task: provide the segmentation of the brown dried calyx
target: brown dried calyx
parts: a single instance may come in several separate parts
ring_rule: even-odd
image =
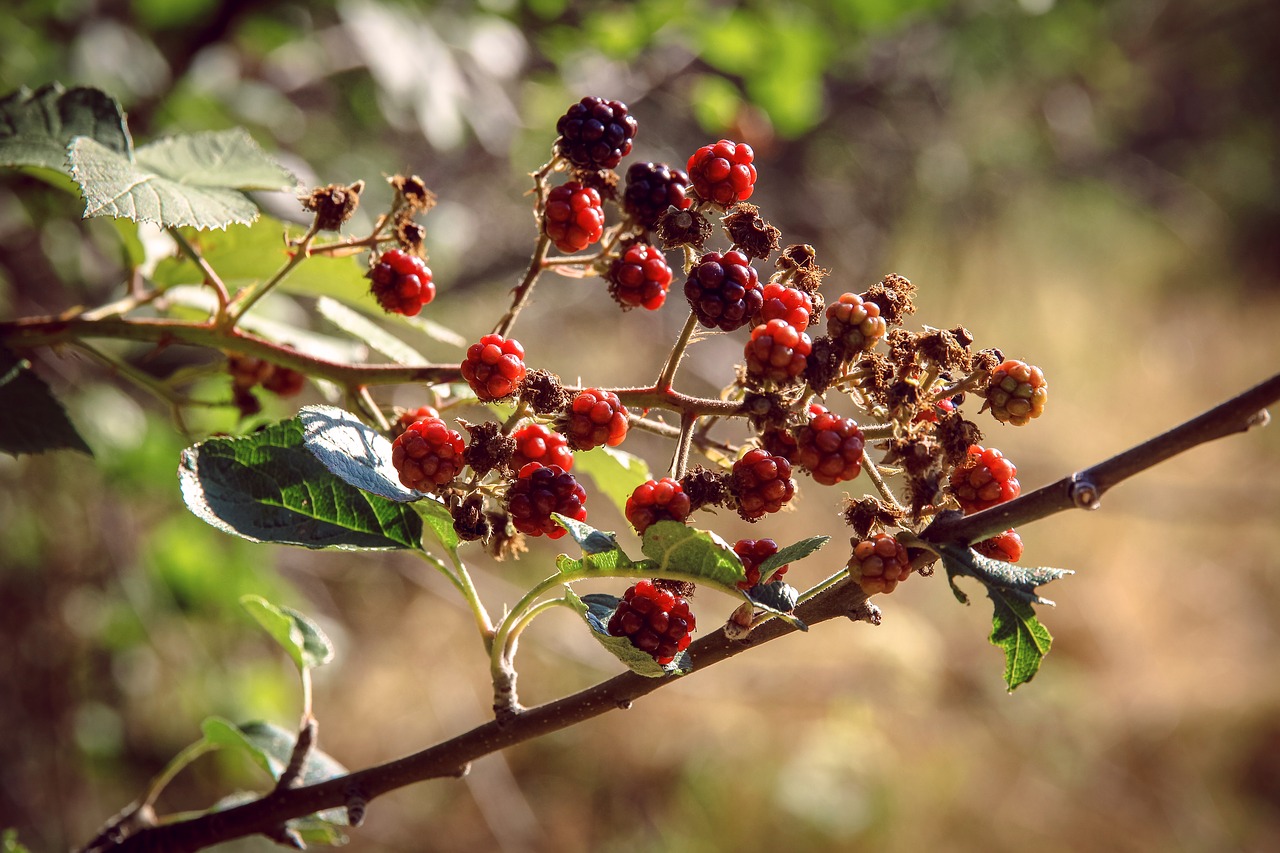
[[[358,208],[361,193],[366,183],[362,180],[346,186],[332,184],[315,189],[309,194],[300,198],[301,206],[315,214],[315,229],[323,231],[338,231],[344,223],[348,221]]]
[[[409,176],[395,175],[388,179],[389,183],[403,202],[404,207],[409,211],[411,215],[428,211],[436,205],[436,195],[426,187],[425,182],[416,175]]]
[[[682,210],[674,206],[670,206],[657,219],[655,230],[663,249],[668,250],[679,248],[688,245],[700,250],[705,246],[712,234],[712,225],[704,216],[692,210]]]
[[[529,370],[520,390],[520,400],[531,408],[533,412],[539,415],[554,415],[560,413],[570,404],[573,394],[562,385],[558,376],[543,369]]]
[[[697,466],[680,479],[682,490],[689,499],[692,511],[711,505],[722,505],[729,496],[725,476],[701,466]]]
[[[780,247],[781,231],[761,218],[758,206],[740,202],[735,208],[733,212],[722,218],[726,233],[735,246],[749,256],[763,260]]]
[[[900,324],[905,317],[916,311],[913,301],[915,287],[907,278],[894,274],[888,274],[862,294],[863,298],[877,304],[886,323],[892,326]]]
[[[866,539],[873,530],[896,528],[905,516],[904,511],[874,498],[865,497],[861,500],[849,500],[843,512],[845,523],[850,526],[859,539]]]
[[[830,271],[819,266],[816,260],[816,250],[809,244],[793,244],[784,249],[775,264],[776,268],[788,278],[789,285],[809,294],[814,301],[813,317],[820,315],[823,310],[820,291],[821,284]]]
[[[921,357],[937,366],[940,370],[967,373],[970,369],[971,356],[968,347],[973,341],[972,335],[960,325],[951,330],[928,329],[925,333],[919,336],[917,343],[917,351]]]
[[[454,530],[463,541],[470,541],[484,539],[489,536],[492,530],[492,526],[487,516],[483,511],[483,497],[478,494],[471,494],[461,504],[452,508],[452,514],[454,521]]]
[[[459,419],[459,423],[470,433],[470,439],[464,453],[464,460],[475,472],[478,476],[482,476],[491,470],[507,466],[516,448],[514,439],[502,433],[500,424],[493,422],[485,422],[475,425]]]

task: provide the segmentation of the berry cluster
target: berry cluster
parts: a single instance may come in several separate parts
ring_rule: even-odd
[[[543,222],[544,232],[561,252],[570,253],[580,251],[601,238],[603,232],[604,216],[601,198],[597,190],[572,181],[554,188],[548,193]]]
[[[866,300],[858,294],[845,293],[826,309],[828,335],[847,353],[853,354],[868,351],[887,334],[887,325],[876,303]]]
[[[694,189],[701,198],[726,207],[747,199],[752,195],[757,175],[753,162],[755,153],[749,145],[722,139],[716,143],[699,148],[690,158],[687,165],[687,170]]]
[[[813,346],[808,335],[782,319],[771,319],[767,323],[755,326],[744,352],[748,376],[758,380],[767,380],[782,384],[790,382],[803,373]]]
[[[684,598],[657,586],[650,579],[643,579],[628,589],[610,618],[606,629],[611,636],[628,638],[634,647],[650,655],[662,666],[672,662],[677,654],[687,648],[691,641],[690,635],[696,628],[696,620]]]
[[[740,328],[759,312],[763,304],[763,293],[756,270],[750,264],[746,255],[736,250],[725,253],[713,252],[704,254],[690,272],[684,288],[684,293],[699,321],[704,326],[730,332]]]
[[[436,291],[431,272],[423,259],[399,249],[393,249],[384,253],[368,273],[372,293],[385,311],[406,316],[416,316],[424,306],[434,299]]]
[[[758,585],[761,580],[760,566],[763,562],[777,553],[779,549],[777,544],[771,537],[757,540],[745,539],[737,541],[732,548],[742,562],[746,573],[746,579],[737,583],[738,588],[746,590]],[[776,582],[789,569],[789,564],[778,568],[772,573],[770,582]]]
[[[617,446],[624,440],[628,429],[626,410],[615,393],[596,389],[586,389],[575,394],[561,427],[574,449],[587,450],[600,446]]]
[[[461,365],[461,372],[479,400],[487,402],[505,398],[515,393],[526,374],[526,368],[523,360],[524,350],[520,343],[513,339],[506,339],[496,333],[482,336],[479,342],[471,345]]]
[[[587,96],[572,106],[557,122],[557,131],[560,135],[555,144],[556,152],[578,167],[596,170],[615,168],[631,150],[633,139],[637,131],[637,122],[629,113],[627,106],[619,101]]]
[[[306,378],[304,374],[287,367],[280,366],[256,357],[233,354],[228,357],[228,371],[232,377],[233,389],[238,397],[259,384],[266,390],[280,396],[292,396],[300,393],[305,385]]]
[[[392,461],[402,484],[410,489],[433,491],[452,482],[464,465],[465,443],[458,432],[449,428],[440,417],[429,417],[412,423],[392,444]]]
[[[654,523],[664,520],[686,521],[692,509],[690,498],[686,495],[680,482],[668,476],[656,481],[649,480],[637,487],[626,502],[624,513],[627,520],[641,534]]]
[[[1043,372],[1038,368],[1016,360],[1006,360],[991,372],[986,392],[986,400],[994,417],[999,421],[1016,425],[1025,425],[1030,419],[1039,417],[1043,413],[1047,399],[1047,385]]]
[[[585,507],[586,492],[573,476],[557,465],[546,465],[530,461],[519,470],[516,480],[511,483],[507,492],[505,505],[515,528],[526,534],[536,536],[545,534],[554,540],[567,532],[550,517],[553,512],[583,522],[587,514]]]
[[[633,243],[625,249],[612,264],[607,276],[610,294],[625,310],[639,306],[649,310],[656,310],[663,305],[673,277],[672,271],[661,251],[657,247],[644,243]]]
[[[791,476],[791,463],[783,457],[771,455],[768,451],[761,448],[752,448],[733,464],[731,474],[731,490],[736,500],[739,515],[746,521],[755,521],[767,514],[776,512],[795,495],[795,484]]]
[[[1011,528],[1002,533],[988,539],[975,543],[972,547],[979,553],[991,558],[1012,563],[1019,560],[1023,552],[1023,544],[1019,535]]]
[[[623,210],[635,219],[637,223],[647,230],[655,226],[658,218],[671,206],[684,211],[691,206],[692,200],[686,197],[686,189],[689,184],[689,177],[682,171],[665,165],[645,162],[632,164],[627,170],[623,201]]]
[[[511,467],[518,471],[531,462],[549,466],[555,465],[568,472],[573,466],[573,453],[568,449],[566,437],[541,424],[532,423],[521,427],[513,432],[511,436],[515,443],[515,450],[511,459]]]
[[[795,431],[796,448],[791,459],[809,472],[815,481],[824,485],[831,485],[856,478],[860,472],[865,441],[862,431],[852,419],[840,417],[819,406],[812,406],[809,421]]]
[[[848,564],[851,577],[858,582],[866,595],[892,592],[900,582],[906,579],[911,571],[911,563],[905,547],[891,535],[881,532],[854,543],[853,552]]]
[[[973,445],[968,448],[966,459],[954,468],[950,476],[950,489],[966,515],[983,510],[1015,498],[1020,494],[1020,485],[1016,477],[1016,466],[997,449]]]

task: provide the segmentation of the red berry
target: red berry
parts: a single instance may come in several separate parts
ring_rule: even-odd
[[[1019,560],[1023,552],[1023,544],[1019,535],[1011,528],[994,537],[974,543],[972,547],[979,553],[991,558],[1012,563]]]
[[[519,531],[532,536],[546,535],[555,540],[567,532],[550,517],[553,512],[582,522],[588,516],[585,508],[586,492],[573,476],[557,465],[546,466],[536,462],[530,462],[522,467],[507,491],[505,504],[513,524]]]
[[[518,471],[531,461],[546,465],[556,465],[567,471],[571,469],[573,464],[573,453],[568,449],[566,437],[541,424],[531,423],[519,428],[511,434],[516,446],[511,462],[512,468]]]
[[[683,171],[666,166],[666,164],[645,163],[633,163],[626,172],[626,184],[623,196],[623,208],[645,229],[655,228],[657,219],[671,206],[683,211],[691,206],[693,200],[686,197],[686,189],[689,184],[689,178]]]
[[[656,310],[663,305],[673,274],[662,252],[657,247],[643,243],[633,243],[612,263],[607,277],[610,295],[625,309],[641,306],[649,310]]]
[[[1043,413],[1047,399],[1047,385],[1043,372],[1038,368],[1016,360],[1006,360],[990,374],[986,395],[987,402],[993,415],[998,421],[1024,426],[1030,419],[1039,417]]]
[[[691,156],[687,164],[687,170],[694,188],[701,198],[726,207],[749,198],[752,194],[757,175],[753,162],[755,153],[748,144],[721,140],[714,144],[701,147]]]
[[[881,532],[874,534],[865,540],[855,541],[848,567],[852,578],[858,582],[866,595],[892,592],[898,584],[906,579],[911,571],[911,563],[905,547],[889,534]]]
[[[798,377],[805,369],[812,346],[808,335],[781,319],[773,319],[754,328],[744,351],[748,376],[784,384]]]
[[[760,583],[761,578],[760,565],[779,551],[777,544],[773,539],[766,538],[757,540],[743,539],[734,544],[733,549],[742,562],[746,573],[746,579],[737,583],[739,589],[749,589]],[[772,573],[770,583],[774,582],[787,572],[789,567],[789,563],[778,568]]]
[[[691,511],[691,502],[678,481],[667,476],[657,481],[649,480],[637,487],[627,501],[625,507],[625,516],[638,533],[642,533],[655,522],[663,520],[673,520],[683,523],[688,517]]]
[[[887,334],[887,326],[876,303],[866,300],[857,294],[845,293],[826,309],[828,335],[849,354],[867,351]]]
[[[371,290],[380,305],[388,312],[411,316],[417,315],[423,306],[431,302],[435,297],[436,289],[432,279],[432,273],[423,259],[399,249],[393,249],[384,253],[368,274],[371,281]]]
[[[736,250],[725,253],[711,252],[703,255],[700,260],[690,271],[684,289],[685,295],[701,323],[708,328],[719,328],[725,331],[734,331],[747,323],[760,309],[763,303],[763,295],[756,270],[751,266],[746,255]]]
[[[957,407],[953,399],[949,397],[935,402],[927,408],[919,412],[913,420],[916,422],[938,423],[941,416],[949,414],[955,411]]]
[[[601,199],[598,191],[575,182],[570,182],[549,191],[545,208],[543,227],[546,234],[561,252],[570,253],[580,251],[601,238],[603,232],[604,216]]]
[[[809,422],[795,430],[797,447],[792,460],[806,469],[816,482],[827,485],[854,479],[860,472],[865,439],[862,432],[854,420],[841,417],[823,409],[817,412],[811,411]]]
[[[974,513],[1013,499],[1020,494],[1020,485],[1016,477],[1016,466],[997,449],[971,445],[965,460],[954,468],[950,476],[950,488],[965,514]]]
[[[696,620],[684,598],[669,591],[659,588],[650,579],[643,579],[627,590],[608,622],[607,629],[610,636],[627,637],[636,648],[651,655],[660,664],[665,665],[674,660],[675,655],[687,648],[691,641],[690,635],[696,628]]]
[[[494,401],[514,394],[527,373],[523,360],[524,350],[518,341],[489,333],[470,346],[461,365],[462,374],[480,401]]]
[[[773,282],[764,284],[762,291],[763,304],[760,310],[753,318],[753,323],[759,325],[774,319],[784,320],[798,330],[803,331],[808,327],[813,309],[813,301],[811,296],[803,291]]]
[[[575,449],[586,450],[602,445],[617,446],[624,440],[628,429],[626,410],[615,393],[596,389],[584,389],[574,397],[563,419],[561,429]]]
[[[783,457],[772,455],[762,448],[752,448],[733,464],[731,475],[731,490],[737,501],[739,515],[745,520],[754,521],[769,513],[778,512],[795,494],[795,484],[791,476],[791,463]]]
[[[463,467],[464,441],[458,432],[448,428],[444,421],[437,417],[429,417],[412,423],[392,444],[392,461],[399,474],[400,481],[408,488],[426,491],[432,491],[451,482]]]
[[[238,399],[256,385],[261,384],[264,389],[280,396],[292,396],[300,393],[305,385],[305,375],[293,369],[281,366],[256,357],[231,354],[228,358],[228,371],[231,375]]]
[[[628,108],[623,102],[588,96],[570,107],[557,123],[557,131],[560,135],[555,144],[556,152],[577,166],[594,170],[614,168],[631,151],[633,139],[638,127],[635,118],[628,114]]]
[[[429,418],[439,418],[439,413],[437,409],[431,406],[422,406],[415,410],[407,410],[402,412],[392,426],[397,435],[401,434],[417,421]]]

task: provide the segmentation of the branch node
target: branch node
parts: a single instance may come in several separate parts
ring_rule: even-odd
[[[280,776],[276,786],[276,790],[285,790],[295,785],[299,780],[316,739],[318,728],[318,723],[314,717],[308,716],[301,726],[288,766]]]
[[[297,831],[285,825],[281,825],[271,830],[263,832],[263,835],[279,845],[298,850],[305,850],[306,846],[301,837]]]
[[[632,706],[632,700],[624,698],[616,699],[615,706],[620,710],[629,710]]]
[[[1261,409],[1248,418],[1245,423],[1245,427],[1246,431],[1252,429],[1266,427],[1272,420],[1268,409]]]
[[[849,619],[856,622],[865,622],[872,625],[879,626],[882,622],[882,613],[879,607],[864,598],[851,605],[846,614]]]
[[[467,762],[456,769],[451,775],[455,778],[463,778],[470,774],[471,766],[471,762]]]
[[[363,793],[360,789],[353,787],[346,790],[346,807],[348,823],[351,827],[358,827],[363,823],[368,803]]]
[[[1073,479],[1069,489],[1069,495],[1072,502],[1077,508],[1089,510],[1097,510],[1100,506],[1101,491],[1093,483],[1085,478]]]
[[[748,602],[743,602],[731,615],[725,624],[723,629],[726,637],[732,641],[738,641],[745,640],[751,632],[754,613],[754,606]]]

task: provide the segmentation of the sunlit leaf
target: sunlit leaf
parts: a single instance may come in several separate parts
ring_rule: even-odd
[[[347,411],[334,406],[312,405],[299,410],[297,418],[302,425],[304,444],[328,470],[350,485],[392,501],[405,502],[422,499],[425,493],[405,488],[392,461],[392,445],[388,439]]]
[[[573,474],[577,475],[586,474],[592,481],[595,487],[592,494],[600,494],[609,499],[618,509],[620,513],[624,513],[627,500],[635,489],[650,478],[649,467],[643,459],[625,451],[604,446],[587,451],[575,452]]]
[[[132,157],[132,144],[122,109],[116,100],[100,90],[84,87],[65,88],[56,82],[32,91],[24,87],[0,100],[0,166],[37,166],[69,174],[68,147],[76,136],[88,138],[127,161]]]
[[[989,639],[992,644],[1004,650],[1006,662],[1004,673],[1004,679],[1010,691],[1031,680],[1036,674],[1045,655],[1049,652],[1052,642],[1052,637],[1048,630],[1037,618],[1031,604],[1001,590],[988,587],[988,594],[994,605],[992,629]]]
[[[619,601],[616,597],[602,594],[590,594],[579,598],[566,584],[564,597],[583,619],[591,630],[592,636],[606,649],[635,673],[648,677],[664,677],[672,675],[682,675],[692,670],[692,664],[687,652],[680,652],[669,664],[661,665],[649,654],[638,649],[625,637],[615,637],[609,634],[607,628],[608,621]]]
[[[92,451],[71,422],[65,410],[44,381],[34,373],[29,362],[16,356],[4,347],[0,347],[0,451],[16,455],[64,449],[76,450],[92,456]]]
[[[654,561],[656,569],[661,572],[681,575],[697,582],[714,584],[736,594],[737,582],[747,579],[741,562],[728,543],[712,532],[696,529],[675,521],[660,521],[651,525],[644,533],[642,539],[642,552]]]
[[[306,616],[291,608],[275,605],[258,595],[245,595],[240,600],[241,605],[259,624],[270,635],[287,651],[300,670],[318,667],[332,660],[334,653],[333,644],[316,623]]]

